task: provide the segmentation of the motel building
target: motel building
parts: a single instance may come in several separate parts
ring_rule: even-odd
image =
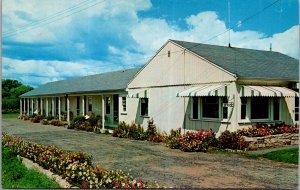
[[[203,129],[211,129],[219,134],[226,129],[232,131],[243,128],[251,127],[254,123],[279,123],[284,122],[291,125],[299,124],[299,67],[298,60],[278,52],[248,49],[204,44],[173,40],[168,40],[157,52],[152,59],[141,68],[137,68],[104,73],[65,80],[47,83],[20,96],[20,102],[21,114],[31,115],[35,112],[46,116],[51,115],[68,122],[77,115],[85,115],[91,112],[102,117],[102,129],[117,127],[118,123],[122,121],[129,123],[133,122],[142,125],[147,129],[147,121],[152,118],[160,132],[164,131],[168,132],[172,129],[182,128],[183,131]]]

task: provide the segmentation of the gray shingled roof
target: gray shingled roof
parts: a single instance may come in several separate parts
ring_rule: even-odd
[[[187,49],[215,64],[232,73],[237,75],[239,78],[250,79],[273,79],[291,81],[299,81],[299,64],[298,60],[278,52],[270,51],[265,51],[248,49],[222,46],[211,45],[196,43],[186,42],[184,41],[170,40]]]
[[[99,92],[108,91],[125,90],[129,81],[133,78],[140,69],[141,68],[133,68],[135,69],[130,69],[111,72],[104,73],[93,75],[76,78],[58,81],[46,83],[33,90],[21,95],[21,97],[36,96],[48,95],[59,94],[78,93],[83,92]]]

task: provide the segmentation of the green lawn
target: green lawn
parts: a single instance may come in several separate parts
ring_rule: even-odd
[[[6,114],[2,114],[2,118],[6,119],[13,118],[18,118],[18,115],[21,113],[8,113]]]
[[[281,150],[270,152],[271,153],[261,154],[248,154],[247,157],[252,158],[264,158],[269,159],[274,161],[283,162],[289,163],[298,164],[298,156],[299,152],[298,148],[292,148],[290,149]]]
[[[59,184],[53,180],[50,179],[46,176],[34,170],[26,168],[17,157],[17,155],[9,149],[7,148],[3,148],[2,146],[2,187],[6,189],[7,188],[46,188],[50,189],[51,188],[60,188]]]

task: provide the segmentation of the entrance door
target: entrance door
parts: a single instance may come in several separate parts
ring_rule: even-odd
[[[118,124],[119,120],[118,118],[119,116],[119,96],[117,95],[113,95],[113,122],[114,124]]]

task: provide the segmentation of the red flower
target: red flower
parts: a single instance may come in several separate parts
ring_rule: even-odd
[[[142,181],[141,177],[139,180],[138,178],[138,182],[142,182]]]
[[[104,168],[101,166],[98,166],[97,170],[100,174],[101,173],[104,171]]]
[[[119,182],[115,182],[114,187],[118,188],[120,185],[120,183]]]
[[[85,181],[82,182],[82,187],[83,189],[87,189],[87,182]]]

